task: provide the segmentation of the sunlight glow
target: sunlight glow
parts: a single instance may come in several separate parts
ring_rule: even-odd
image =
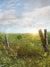
[[[38,30],[37,29],[33,29],[32,33],[35,34],[39,33],[38,32]]]
[[[40,29],[33,29],[32,32],[33,34],[37,34],[39,30]],[[44,33],[44,29],[42,28],[41,28],[43,33]]]
[[[35,34],[39,32],[38,31],[34,31],[31,33]]]

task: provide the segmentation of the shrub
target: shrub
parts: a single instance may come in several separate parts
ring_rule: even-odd
[[[1,34],[0,32],[0,42],[5,43],[5,38],[4,34]]]
[[[18,39],[22,39],[22,35],[18,35],[17,38]]]

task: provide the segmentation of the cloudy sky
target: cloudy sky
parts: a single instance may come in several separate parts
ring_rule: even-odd
[[[0,32],[14,33],[31,33],[38,32],[39,29],[48,29],[46,30],[50,31],[50,0],[0,0]]]

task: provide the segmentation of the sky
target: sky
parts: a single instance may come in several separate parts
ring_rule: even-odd
[[[50,31],[50,0],[0,0],[0,32],[13,33],[37,33],[39,29],[43,29],[41,30],[46,29],[49,31]]]

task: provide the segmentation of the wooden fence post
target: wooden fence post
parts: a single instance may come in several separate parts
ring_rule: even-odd
[[[8,54],[9,52],[9,45],[7,35],[5,35],[6,45],[7,43]]]
[[[48,47],[48,40],[47,35],[47,31],[48,30],[44,29],[44,36],[45,42],[45,46]],[[47,49],[46,50],[47,52]]]
[[[39,33],[40,37],[44,48],[45,52],[48,52],[48,49],[46,45],[47,44],[46,40],[47,42],[47,33],[45,29],[45,34],[43,35],[42,30],[40,28]],[[45,35],[45,38],[44,36]]]
[[[44,29],[44,35],[45,41],[45,45],[48,46],[48,40],[47,31],[48,30]]]

